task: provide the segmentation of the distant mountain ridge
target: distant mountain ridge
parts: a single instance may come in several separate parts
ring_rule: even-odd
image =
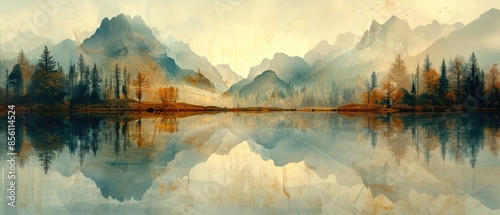
[[[408,59],[408,61],[413,62],[419,59],[423,59],[427,53],[430,57],[435,62],[443,59],[447,60],[452,59],[457,55],[461,55],[467,59],[473,51],[478,58],[480,66],[481,66],[486,70],[493,64],[500,64],[500,9],[491,9],[480,15],[477,19],[476,19],[459,30],[453,32],[448,36],[440,39],[436,41],[430,46],[419,54]]]
[[[271,70],[275,72],[277,76],[281,78],[284,82],[298,83],[305,79],[310,75],[311,71],[311,66],[305,62],[305,60],[298,56],[292,57],[287,55],[283,53],[276,53],[272,59],[264,59],[260,64],[256,66],[251,68],[249,74],[247,78],[251,80],[255,78],[260,74],[267,70]]]
[[[242,77],[233,71],[228,64],[219,64],[215,66],[221,75],[223,79],[223,82],[227,84],[227,86],[231,87],[234,84],[244,79]]]
[[[230,85],[224,81],[224,78],[216,67],[211,64],[206,57],[200,56],[193,52],[188,44],[181,41],[177,41],[172,37],[168,37],[165,42],[167,54],[174,59],[177,64],[182,68],[186,69],[190,69],[196,71],[200,70],[201,74],[202,74],[209,79],[214,82],[215,86],[220,90],[224,91],[229,89]]]
[[[448,35],[464,26],[459,23],[452,25],[435,23],[411,29],[407,21],[394,16],[381,25],[374,20],[369,29],[365,32],[355,48],[337,57],[326,65],[316,73],[316,77],[311,77],[311,83],[318,79],[325,80],[332,80],[332,71],[338,79],[354,78],[358,74],[367,75],[373,71],[384,72],[389,68],[396,55],[400,54],[405,58],[422,53],[423,51],[437,40]],[[406,66],[413,67],[413,63]],[[421,39],[427,37],[425,40]]]
[[[28,53],[40,46],[47,45],[54,45],[54,41],[50,39],[41,37],[32,32],[22,32],[24,33],[20,33],[14,37],[9,41],[4,42],[1,47],[3,47],[4,54],[8,53],[17,55],[22,48],[26,54],[27,53]],[[5,34],[4,37],[6,36]]]
[[[316,71],[322,68],[338,56],[347,52],[355,47],[361,37],[350,32],[338,34],[336,38],[335,44],[331,45],[325,40],[320,41],[314,48],[305,54],[304,59],[308,64],[312,66],[312,70]]]
[[[349,101],[354,97],[358,98],[361,93],[361,88],[356,81],[357,77],[366,77],[375,70],[381,81],[385,77],[396,55],[402,54],[409,73],[413,73],[417,63],[421,64],[424,57],[429,54],[436,67],[443,58],[447,60],[457,55],[461,55],[467,58],[474,51],[478,57],[480,65],[485,69],[489,68],[493,63],[499,64],[500,54],[500,10],[496,9],[491,9],[467,25],[461,23],[447,24],[441,24],[435,21],[427,25],[418,26],[412,30],[407,21],[394,16],[389,19],[383,24],[373,21],[370,27],[353,46],[351,42],[352,49],[335,57],[326,57],[334,51],[334,46],[325,41],[321,41],[311,51],[307,52],[302,60],[291,58],[279,53],[271,59],[265,59],[258,65],[252,68],[247,78],[233,85],[225,94],[226,104],[228,96],[232,96],[239,101],[249,95],[247,86],[251,85],[251,92],[258,92],[253,79],[267,69],[275,71],[275,75],[287,83],[292,83],[297,87],[305,89],[305,94],[301,94],[302,98],[310,100],[310,104],[322,105],[341,104]],[[295,81],[289,82],[290,77],[297,77],[296,73],[301,77],[297,79],[290,79]],[[309,67],[299,66],[303,60]],[[273,90],[266,86],[262,86],[268,92]],[[292,86],[293,90],[299,90]],[[296,68],[307,68],[302,70]]]
[[[289,96],[291,90],[290,85],[286,83],[281,79],[277,75],[274,71],[270,70],[266,70],[261,74],[257,76],[249,83],[242,88],[239,92],[239,97],[241,98],[250,100],[252,103],[257,105],[263,103],[269,102],[269,100],[273,98],[277,99],[282,98]]]

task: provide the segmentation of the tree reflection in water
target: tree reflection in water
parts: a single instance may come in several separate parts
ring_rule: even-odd
[[[468,114],[392,114],[373,116],[363,116],[362,127],[366,129],[364,140],[369,141],[374,148],[381,139],[376,136],[379,132],[383,135],[383,141],[392,153],[396,163],[400,163],[401,159],[405,156],[408,146],[413,145],[418,155],[423,154],[425,160],[428,166],[431,157],[432,151],[439,149],[443,162],[448,157],[456,162],[461,162],[468,160],[472,168],[476,166],[478,153],[483,149],[486,144],[490,150],[494,155],[498,155],[499,141],[499,133],[500,123],[498,120],[498,115],[492,114],[470,113]]]
[[[494,155],[498,155],[500,132],[500,122],[497,115],[493,114],[469,113],[471,114],[400,114],[343,116],[338,114],[312,115],[291,114],[287,116],[280,117],[263,115],[256,117],[252,115],[241,114],[235,114],[231,122],[220,122],[223,126],[246,129],[246,133],[259,143],[265,144],[265,148],[274,148],[277,142],[283,141],[282,136],[289,136],[298,132],[304,134],[309,131],[317,133],[332,133],[328,139],[322,139],[316,136],[309,136],[308,141],[334,144],[339,138],[347,138],[338,135],[346,135],[339,130],[359,133],[357,142],[367,142],[374,148],[379,147],[387,147],[398,165],[410,150],[415,150],[418,155],[422,155],[428,166],[433,152],[439,150],[442,161],[449,159],[459,162],[469,161],[471,167],[475,168],[478,158],[478,153],[486,146]],[[26,115],[19,117],[21,125],[16,127],[17,138],[19,142],[15,151],[19,154],[21,166],[25,163],[27,157],[34,151],[44,171],[48,172],[55,159],[64,150],[77,157],[81,167],[88,155],[98,156],[104,144],[113,146],[115,156],[124,156],[127,150],[133,145],[138,148],[154,148],[156,132],[171,134],[184,131],[179,131],[179,116],[172,114],[146,117],[130,115],[59,114],[57,115]],[[201,137],[194,136],[184,140],[187,144]],[[320,125],[325,121],[329,122],[328,127]],[[148,123],[148,128],[144,129],[144,123]],[[378,145],[383,142],[383,146]]]

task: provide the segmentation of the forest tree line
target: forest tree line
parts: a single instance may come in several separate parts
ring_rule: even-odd
[[[4,89],[1,89],[4,103],[12,102],[25,104],[30,103],[47,105],[68,103],[73,106],[74,105],[86,106],[94,104],[100,104],[108,100],[128,100],[134,98],[141,102],[144,97],[144,91],[150,88],[150,84],[147,78],[142,72],[138,72],[134,80],[131,79],[131,75],[126,66],[120,67],[116,63],[109,75],[103,75],[103,68],[98,68],[97,63],[88,64],[81,53],[76,64],[70,64],[67,74],[60,65],[54,59],[47,47],[45,47],[38,60],[36,65],[31,65],[22,49],[19,53],[15,64],[11,70],[5,69],[5,82]],[[178,88],[168,87],[165,88],[161,87],[156,92],[155,99],[164,103],[176,103],[179,97],[179,92]]]
[[[497,64],[493,64],[487,73],[480,69],[476,55],[472,53],[467,62],[462,56],[457,56],[453,59],[448,60],[448,64],[444,58],[436,70],[427,54],[421,69],[418,63],[414,73],[410,74],[400,54],[396,56],[391,66],[388,74],[382,82],[380,87],[377,81],[377,75],[374,70],[370,78],[366,78],[362,80],[363,85],[365,90],[362,94],[362,99],[364,103],[377,104],[384,104],[388,109],[398,104],[403,104],[413,106],[423,106],[427,105],[442,106],[452,106],[463,107],[469,110],[480,108],[498,108],[500,100],[500,85],[499,72],[497,68]]]

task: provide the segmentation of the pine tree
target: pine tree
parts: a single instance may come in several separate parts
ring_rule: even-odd
[[[424,59],[424,63],[423,68],[425,73],[426,72],[430,71],[431,67],[432,69],[432,64],[429,58],[429,56],[427,53],[425,60]]]
[[[111,75],[108,80],[109,82],[108,93],[107,93],[110,99],[113,99],[114,97],[114,92],[113,92],[114,90],[113,79]]]
[[[371,86],[372,90],[378,87],[377,81],[377,77],[375,71],[373,71],[371,77]]]
[[[83,83],[85,70],[86,64],[85,60],[82,54],[81,53],[78,59],[76,67],[77,71],[80,75],[80,83]]]
[[[76,79],[76,75],[75,66],[74,64],[70,64],[69,75],[68,73],[69,83],[69,93],[71,98],[73,98],[75,95]]]
[[[10,85],[8,80],[9,74],[9,72],[7,68],[5,71],[5,90],[6,88],[5,93],[5,104],[8,104],[9,98],[9,85]]]
[[[483,89],[481,87],[480,89],[481,81],[481,76],[480,78],[481,73],[477,60],[477,58],[473,52],[470,57],[469,59],[467,75],[467,88],[469,96],[474,97],[476,97],[475,93],[477,93],[481,94]]]
[[[64,85],[62,81],[61,73],[55,70],[55,61],[51,58],[53,58],[46,46],[38,61],[38,64],[36,69],[32,76],[30,86],[30,94],[32,99],[36,100],[36,102],[48,104],[53,103],[62,102],[64,98]]]
[[[115,85],[114,87],[115,87],[114,91],[115,95],[115,99],[120,99],[120,92],[121,88],[120,81],[121,83],[120,78],[121,74],[120,70],[117,63],[116,65],[115,63],[115,70],[113,74],[114,81]]]
[[[416,87],[415,80],[413,80],[412,83],[411,89],[411,93],[414,97],[416,94]]]
[[[415,76],[415,81],[414,79],[415,85],[415,96],[418,96],[419,92],[420,82],[420,73],[419,62],[418,60],[417,64]]]
[[[449,81],[448,81],[446,72],[447,72],[446,68],[446,64],[444,59],[443,59],[441,67],[441,74],[439,80],[439,97],[443,99],[448,90],[449,86]]]
[[[377,79],[375,71],[373,71],[371,76],[370,80],[365,80],[364,83],[366,90],[366,91],[367,92],[363,93],[363,97],[367,99],[366,100],[365,103],[366,101],[369,105],[371,102],[371,95],[372,90],[374,90],[377,86]]]
[[[82,103],[88,104],[90,99],[90,70],[82,54],[80,54],[76,65],[72,65],[73,69],[70,68],[70,73],[73,73],[72,77],[70,77],[70,84],[74,85],[73,95],[71,100],[71,104],[84,104]],[[79,75],[78,81],[76,80]]]
[[[37,65],[39,69],[42,69],[47,72],[54,72],[56,67],[56,63],[55,62],[47,47],[48,46],[45,46],[43,52],[40,56],[39,60],[38,61],[38,65]]]
[[[91,102],[96,103],[100,101],[101,89],[101,84],[102,80],[100,76],[99,72],[95,63],[94,64],[91,74],[91,94],[90,98]]]
[[[20,97],[22,94],[23,84],[23,80],[22,75],[21,68],[19,64],[15,64],[11,72],[8,77],[8,80],[9,84],[13,86],[13,90],[16,96],[16,97]]]
[[[107,90],[108,92],[108,81],[107,76],[104,81],[104,85],[103,90],[104,88],[103,93],[103,97],[105,101],[108,97]]]
[[[84,78],[84,96],[87,106],[90,101],[91,87],[90,72],[90,68],[87,64],[85,67]]]
[[[126,66],[125,66],[123,70],[123,77],[122,94],[123,94],[125,99],[128,99],[128,93],[129,89],[128,91],[129,81],[129,75],[127,71]]]

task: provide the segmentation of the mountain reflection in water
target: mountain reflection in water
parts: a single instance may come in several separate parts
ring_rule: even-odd
[[[498,179],[500,164],[498,153],[500,142],[500,115],[495,113],[443,114],[342,115],[335,113],[313,113],[278,112],[274,113],[225,113],[194,115],[183,113],[160,115],[96,115],[88,114],[20,115],[17,120],[18,186],[18,213],[70,213],[119,214],[123,213],[154,214],[191,213],[198,214],[237,213],[313,213],[367,214],[382,213],[398,214],[405,213],[421,214],[474,212],[492,214],[500,212],[500,183]],[[7,150],[4,146],[0,155],[6,156]],[[0,127],[3,137],[7,129]]]

